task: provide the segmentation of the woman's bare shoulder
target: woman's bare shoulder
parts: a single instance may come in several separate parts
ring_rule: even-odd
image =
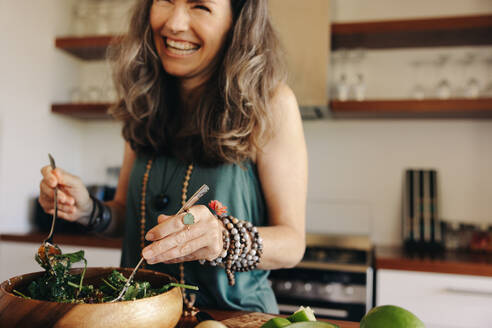
[[[277,88],[274,93],[270,103],[270,108],[274,122],[274,129],[278,131],[280,128],[294,124],[297,124],[301,121],[299,107],[294,93],[290,87],[286,83],[281,83]]]
[[[285,83],[280,83],[275,90],[271,99],[270,104],[272,107],[272,109],[282,111],[296,109],[298,108],[297,101],[294,93],[290,87]]]

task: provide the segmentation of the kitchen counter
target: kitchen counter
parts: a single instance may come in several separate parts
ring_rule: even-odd
[[[479,253],[460,251],[446,251],[439,255],[434,257],[428,256],[422,256],[417,254],[413,255],[405,253],[402,247],[380,247],[375,248],[375,269],[381,269],[404,270],[413,271],[470,275],[492,277],[492,253]]]
[[[434,257],[427,256],[411,255],[405,253],[401,247],[395,246],[378,246],[375,250],[375,269],[387,269],[442,273],[460,274],[492,277],[492,253],[478,253],[459,251],[446,251],[442,255]],[[54,241],[58,244],[85,247],[94,247],[114,249],[120,249],[122,244],[122,239],[102,237],[104,236],[86,234],[85,235],[54,234]],[[0,234],[0,240],[4,241],[41,243],[48,233],[33,232],[25,234]]]
[[[119,249],[122,247],[122,239],[116,238],[110,238],[98,235],[88,234],[66,234],[54,233],[53,239],[56,244],[65,245],[88,247],[110,248]],[[40,243],[47,237],[48,233],[42,232],[33,232],[25,234],[0,234],[0,241],[25,242]]]

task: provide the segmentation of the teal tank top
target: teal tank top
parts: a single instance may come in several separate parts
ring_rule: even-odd
[[[269,271],[259,270],[235,273],[236,282],[234,286],[229,286],[225,270],[221,267],[214,267],[194,262],[184,262],[185,282],[199,287],[200,291],[196,292],[196,303],[198,307],[278,313],[277,301],[267,279]],[[252,222],[256,226],[267,226],[267,214],[264,198],[258,176],[256,165],[250,161],[245,161],[242,166],[235,164],[224,164],[213,168],[194,165],[188,189],[188,198],[203,184],[207,184],[211,190],[196,203],[206,205],[212,200],[220,200],[227,208],[227,213],[241,219]],[[187,165],[173,158],[161,156],[154,159],[148,181],[146,197],[146,207],[147,215],[145,228],[146,232],[156,225],[158,214],[174,215],[180,208],[183,183],[187,168]],[[126,207],[125,229],[121,262],[121,267],[134,267],[141,257],[140,240],[140,211],[142,180],[149,157],[145,156],[138,156],[134,163],[129,182]],[[147,268],[169,274],[179,280],[179,264],[159,264],[147,265]],[[171,199],[166,209],[161,212],[156,211],[153,202],[155,196],[162,193],[168,195]]]

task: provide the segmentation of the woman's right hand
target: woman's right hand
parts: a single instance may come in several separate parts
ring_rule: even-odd
[[[83,219],[88,219],[92,211],[93,203],[87,189],[79,177],[70,174],[59,168],[53,170],[50,166],[46,166],[41,169],[43,178],[40,183],[40,190],[39,203],[46,213],[53,214],[54,210],[54,193],[55,187],[58,187],[57,197],[58,217],[71,221],[77,221]]]

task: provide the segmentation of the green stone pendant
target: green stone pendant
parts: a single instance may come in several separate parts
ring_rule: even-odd
[[[187,212],[183,219],[183,223],[186,225],[190,225],[194,223],[195,222],[195,218],[194,218],[193,214],[192,214],[188,212],[188,214]]]

